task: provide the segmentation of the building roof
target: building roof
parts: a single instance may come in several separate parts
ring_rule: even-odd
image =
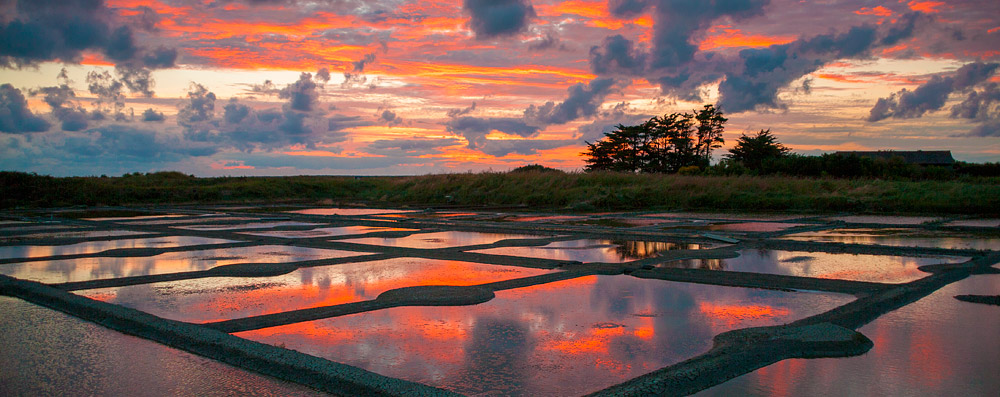
[[[950,165],[956,163],[950,151],[897,151],[890,150],[886,151],[839,151],[834,154],[848,156],[854,155],[861,157],[868,157],[887,160],[894,157],[900,157],[907,163],[923,165]]]

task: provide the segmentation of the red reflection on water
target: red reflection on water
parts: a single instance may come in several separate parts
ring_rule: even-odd
[[[852,298],[837,299],[825,294],[804,294],[678,283],[621,276],[590,276],[547,284],[499,292],[493,301],[465,307],[402,307],[235,334],[241,337],[287,347],[391,376],[433,385],[466,394],[496,393],[533,395],[546,394],[571,395],[595,391],[707,351],[715,333],[735,328],[780,324],[831,308]]]
[[[548,273],[550,270],[524,268],[453,261],[410,258],[399,258],[382,261],[353,263],[300,269],[282,276],[262,278],[210,278],[86,291],[80,293],[102,300],[142,310],[162,317],[189,322],[207,322],[369,300],[388,290],[419,285],[475,285]]]
[[[750,320],[762,320],[771,318],[788,316],[791,311],[781,308],[776,308],[765,305],[737,305],[717,304],[710,302],[699,302],[699,310],[708,317],[713,320],[714,324],[727,328],[731,328],[743,322]]]

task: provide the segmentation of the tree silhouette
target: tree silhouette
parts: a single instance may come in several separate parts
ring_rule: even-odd
[[[763,168],[764,162],[769,159],[776,159],[786,156],[789,151],[789,149],[777,141],[776,137],[770,133],[770,130],[761,130],[757,134],[752,136],[742,135],[738,138],[737,143],[730,151],[726,157],[731,160],[739,162],[749,169],[759,171]]]
[[[606,171],[660,173],[673,173],[686,166],[706,167],[710,164],[712,150],[721,146],[724,142],[722,135],[726,119],[720,110],[709,104],[691,113],[676,113],[652,118],[642,124],[633,126],[618,125],[616,130],[605,134],[604,138],[593,143],[586,142],[588,149],[583,153],[587,158],[586,171]]]

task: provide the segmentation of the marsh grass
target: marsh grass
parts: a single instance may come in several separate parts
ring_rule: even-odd
[[[812,212],[905,213],[1000,215],[1000,178],[964,177],[951,180],[908,181],[904,180],[810,178],[769,176],[719,176],[609,173],[569,173],[528,170],[514,173],[493,172],[395,177],[348,177],[326,176],[197,178],[174,172],[131,174],[120,177],[74,177],[60,178],[15,172],[0,172],[4,192],[0,201],[1,207],[34,207],[161,204],[262,203],[270,205],[299,202],[367,203],[374,206],[422,206],[445,205],[472,206],[526,206],[534,210],[570,211],[635,210],[793,211]]]

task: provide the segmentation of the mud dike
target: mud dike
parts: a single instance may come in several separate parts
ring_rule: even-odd
[[[580,215],[321,208],[279,213],[263,208],[215,208],[161,207],[141,209],[147,216],[107,217],[118,209],[101,209],[97,218],[79,211],[7,212],[0,222],[0,293],[110,328],[241,368],[336,394],[436,395],[440,394],[605,395],[692,394],[791,359],[861,356],[877,345],[859,329],[886,315],[971,276],[1000,273],[1000,220],[905,217],[635,213]],[[999,290],[961,296],[960,304],[993,309]]]

